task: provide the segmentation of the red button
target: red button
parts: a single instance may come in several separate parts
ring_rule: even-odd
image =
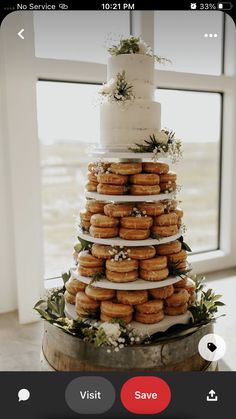
[[[122,403],[127,410],[132,413],[137,414],[156,414],[161,412],[166,409],[169,404],[171,400],[171,393],[170,389],[168,385],[165,381],[160,378],[152,376],[137,376],[130,379],[126,381],[121,390],[121,394],[120,394]]]

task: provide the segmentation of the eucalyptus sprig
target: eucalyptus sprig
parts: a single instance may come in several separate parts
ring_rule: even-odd
[[[145,139],[142,143],[135,143],[135,147],[130,147],[129,150],[135,153],[153,153],[153,159],[156,160],[162,156],[167,156],[171,158],[173,163],[179,161],[182,157],[183,152],[182,151],[182,142],[178,139],[175,138],[175,134],[173,130],[162,129],[162,130],[153,134],[149,136],[149,139]]]
[[[89,285],[93,285],[95,283],[99,281],[105,277],[104,272],[97,272],[93,274],[91,278],[91,280],[89,284]]]
[[[161,64],[165,64],[167,62],[171,63],[171,60],[168,59],[158,55],[154,54],[150,46],[149,46],[139,37],[131,36],[128,38],[121,38],[115,46],[115,44],[108,48],[108,52],[113,56],[116,56],[122,54],[142,54],[147,55],[153,57],[155,61]]]
[[[215,315],[218,311],[218,307],[224,306],[225,305],[220,299],[223,295],[217,294],[210,288],[206,291],[204,291],[205,286],[203,282],[204,282],[205,278],[204,276],[192,276],[192,278],[195,282],[196,286],[196,294],[197,296],[195,304],[189,307],[190,312],[191,311],[195,323],[207,323],[215,319]]]
[[[177,240],[181,242],[182,249],[187,251],[188,252],[192,252],[192,251],[189,245],[185,242],[184,243],[184,239],[182,235],[181,237],[177,238],[179,239]]]
[[[84,250],[86,250],[90,252],[91,250],[92,245],[93,243],[89,241],[83,239],[79,237],[77,237],[77,238],[79,242],[74,245],[74,250],[78,253],[79,253]]]

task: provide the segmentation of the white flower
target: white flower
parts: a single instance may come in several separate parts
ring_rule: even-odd
[[[142,54],[147,54],[147,53],[149,49],[148,45],[141,39],[140,39],[138,43],[139,49],[139,53]]]
[[[168,140],[168,135],[164,132],[160,132],[162,131],[155,130],[154,133],[154,135],[158,143],[165,144],[167,144]]]
[[[117,340],[120,336],[121,333],[119,324],[118,323],[114,323],[104,322],[99,328],[99,329],[103,329],[108,339],[113,338],[111,339]]]
[[[116,80],[113,78],[111,78],[107,83],[103,84],[101,88],[99,90],[99,94],[107,95],[112,94],[114,90],[116,87]]]

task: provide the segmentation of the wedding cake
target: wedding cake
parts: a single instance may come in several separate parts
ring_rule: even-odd
[[[195,302],[195,283],[187,277],[188,270],[187,253],[190,249],[183,241],[182,209],[178,207],[176,196],[177,188],[177,174],[170,169],[169,163],[159,160],[163,157],[168,157],[175,161],[181,156],[181,144],[172,131],[161,129],[161,105],[154,100],[154,68],[155,60],[161,62],[163,58],[155,56],[147,45],[139,38],[130,37],[121,41],[109,49],[110,55],[107,68],[107,83],[102,86],[99,92],[103,100],[100,106],[100,146],[97,154],[93,151],[94,160],[88,166],[88,181],[86,185],[86,208],[80,212],[79,243],[75,247],[76,268],[71,271],[71,278],[66,284],[65,300],[69,311],[74,307],[75,317],[96,319],[102,322],[109,322],[118,319],[127,324],[132,322],[134,328],[141,324],[158,326],[161,331],[176,323],[185,323],[189,320],[188,307]],[[95,159],[102,152],[102,159]]]

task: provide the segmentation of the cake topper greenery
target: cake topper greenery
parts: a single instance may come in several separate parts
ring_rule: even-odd
[[[130,147],[129,150],[135,153],[152,153],[154,162],[161,157],[170,157],[173,163],[175,163],[181,159],[183,155],[182,147],[182,143],[180,139],[175,138],[175,132],[166,128],[160,131],[156,130],[152,135],[150,135],[149,139],[144,140],[142,144],[136,142],[134,147]]]
[[[131,37],[125,38],[121,38],[117,44],[118,45],[112,45],[112,46],[108,48],[108,51],[111,55],[116,56],[122,54],[140,54],[147,55],[153,57],[156,62],[163,64],[167,62],[171,62],[170,60],[160,56],[154,54],[150,46],[149,46],[139,37],[129,36]]]
[[[122,73],[117,73],[116,77],[111,79],[110,79],[108,83],[103,84],[99,92],[102,96],[106,97],[109,102],[121,102],[121,103],[135,99],[134,98],[133,89],[132,85],[128,84],[126,77],[125,71],[120,72]]]
[[[121,319],[115,318],[110,322],[106,322],[102,323],[94,319],[93,320],[79,317],[75,320],[68,318],[65,313],[65,300],[64,293],[66,289],[64,284],[70,280],[70,272],[62,274],[62,278],[64,283],[63,287],[55,288],[50,290],[45,297],[41,299],[35,304],[34,308],[44,320],[57,327],[69,334],[99,347],[105,346],[108,352],[114,351],[118,351],[126,346],[138,344],[149,344],[161,342],[163,340],[174,338],[192,333],[202,326],[215,321],[217,312],[219,307],[224,306],[224,303],[220,301],[221,296],[214,293],[212,289],[205,290],[204,282],[205,278],[201,275],[190,275],[191,279],[196,283],[196,301],[187,309],[191,312],[192,316],[188,324],[177,324],[171,327],[167,331],[156,333],[148,337],[144,337],[134,330],[130,324],[126,325]]]

